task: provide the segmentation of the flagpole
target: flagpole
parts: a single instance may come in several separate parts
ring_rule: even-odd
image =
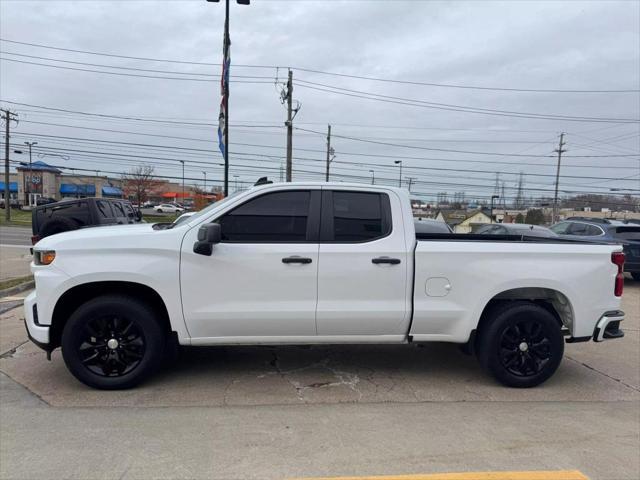
[[[228,135],[229,129],[229,110],[228,106],[229,92],[229,87],[230,75],[227,70],[227,76],[228,80],[224,82],[224,112],[225,110],[224,127],[224,194],[226,198],[229,194],[229,157],[228,159],[229,147]],[[227,55],[230,48],[229,27],[229,0],[225,0],[225,14],[224,37],[225,48]]]

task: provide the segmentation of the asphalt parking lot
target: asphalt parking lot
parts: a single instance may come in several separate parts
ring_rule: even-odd
[[[625,285],[626,337],[618,341],[567,345],[562,366],[550,381],[536,389],[520,390],[502,388],[480,370],[475,360],[451,345],[401,346],[261,347],[190,348],[182,352],[180,359],[139,389],[115,392],[94,391],[77,382],[67,371],[58,350],[48,363],[43,352],[26,340],[19,308],[0,316],[0,423],[0,478],[281,478],[310,476],[396,474],[462,471],[578,469],[592,479],[640,479],[640,285],[630,280]]]

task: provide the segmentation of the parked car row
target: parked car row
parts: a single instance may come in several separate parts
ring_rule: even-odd
[[[520,235],[530,237],[554,238],[581,241],[593,243],[616,243],[622,245],[625,253],[625,271],[631,274],[634,279],[640,281],[640,224],[636,223],[605,219],[592,219],[584,217],[572,217],[548,228],[538,225],[510,223],[485,224],[472,233],[480,235]],[[415,220],[416,233],[447,233],[452,231],[446,223],[430,219]]]

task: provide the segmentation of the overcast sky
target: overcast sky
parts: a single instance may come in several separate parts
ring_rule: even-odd
[[[294,98],[301,103],[294,130],[294,179],[323,179],[327,123],[331,123],[336,157],[331,169],[335,180],[368,182],[374,169],[376,183],[398,184],[399,171],[393,159],[403,160],[403,185],[413,176],[412,192],[428,200],[440,192],[465,192],[467,198],[483,199],[493,193],[496,171],[505,183],[506,197],[514,197],[519,172],[525,172],[526,196],[552,195],[556,161],[552,157],[560,132],[567,132],[560,189],[567,195],[573,191],[608,192],[610,188],[640,190],[640,124],[623,121],[640,118],[640,2],[562,2],[276,1],[254,0],[250,6],[231,4],[232,76],[230,104],[231,176],[241,182],[252,182],[263,174],[278,180],[286,146],[285,111],[279,100],[288,65],[294,71]],[[0,98],[5,101],[76,111],[178,122],[171,124],[87,116],[3,103],[20,115],[13,142],[38,141],[34,152],[67,155],[69,160],[51,156],[39,158],[55,165],[120,173],[141,162],[156,165],[156,174],[181,177],[180,159],[186,161],[187,184],[202,183],[204,170],[210,185],[222,180],[222,158],[217,148],[216,126],[220,101],[219,66],[118,58],[1,42]],[[218,64],[221,60],[224,5],[203,1],[5,1],[0,1],[1,39],[68,49],[128,56]],[[586,121],[530,118],[461,111],[459,107],[581,118]],[[363,77],[446,85],[450,87],[379,81],[308,72],[302,68]],[[542,92],[457,88],[451,86],[536,90],[577,90],[582,92]],[[116,75],[42,66],[33,63],[120,73]],[[164,73],[112,68],[108,66],[172,72]],[[198,149],[184,150],[162,148],[157,145]],[[171,78],[134,77],[129,74]],[[605,90],[637,91],[601,93]]]

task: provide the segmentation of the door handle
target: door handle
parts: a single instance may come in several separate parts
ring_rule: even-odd
[[[371,263],[378,264],[389,264],[396,265],[401,263],[401,260],[396,258],[386,257],[388,256],[383,256],[381,257],[373,258]]]
[[[291,264],[295,263],[304,264],[308,264],[312,263],[312,259],[307,257],[293,256],[288,257],[282,258],[282,262],[286,264]]]

